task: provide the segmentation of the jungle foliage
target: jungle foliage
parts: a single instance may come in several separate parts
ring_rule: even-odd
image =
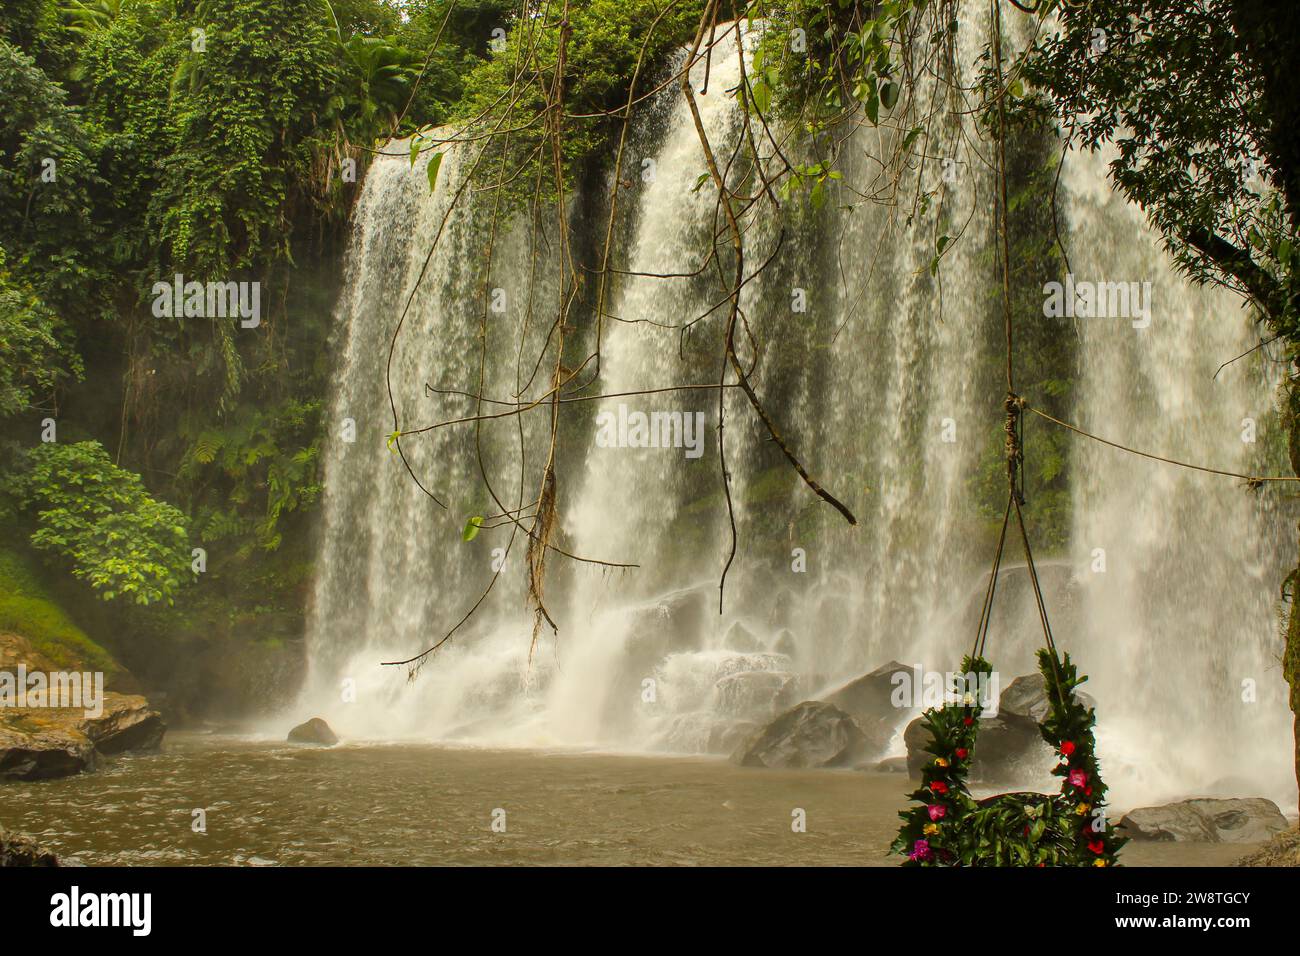
[[[222,603],[283,619],[288,608],[301,605],[310,527],[304,518],[320,491],[321,405],[328,390],[330,317],[348,211],[370,157],[387,138],[446,121],[462,98],[465,78],[487,59],[493,29],[506,29],[514,4],[497,0],[85,0],[20,0],[0,10],[0,361],[0,479],[5,536],[82,583],[83,594],[149,610],[129,612],[138,632],[209,628]],[[158,317],[151,311],[152,287],[179,274],[200,282],[259,282],[262,314],[256,329],[223,319]],[[209,551],[206,588],[190,588],[192,547]],[[57,422],[57,442],[42,443],[48,420]]]

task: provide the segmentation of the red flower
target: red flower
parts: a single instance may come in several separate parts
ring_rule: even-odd
[[[1086,796],[1091,796],[1092,792],[1092,788],[1090,784],[1089,786],[1085,787],[1084,792]]]
[[[1082,788],[1087,784],[1088,776],[1086,772],[1080,769],[1075,769],[1070,771],[1068,778],[1070,785],[1077,787]]]
[[[940,794],[946,794],[948,791],[948,785],[944,782],[940,780],[936,780],[931,782],[930,789],[934,792]]]
[[[1088,842],[1088,849],[1095,854],[1101,855],[1105,850],[1105,844],[1103,840],[1097,840]]]
[[[1061,743],[1059,750],[1067,758],[1073,754],[1076,748],[1074,743],[1070,741],[1065,741]]]
[[[955,749],[955,754],[957,758],[962,760],[966,759],[969,753],[968,749],[959,747]]]
[[[973,718],[968,716],[963,718],[963,724],[966,726],[971,726],[973,723]]]

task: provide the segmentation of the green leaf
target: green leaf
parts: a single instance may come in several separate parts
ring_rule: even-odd
[[[391,454],[397,452],[396,444],[401,434],[400,430],[394,430],[387,438],[387,447]]]
[[[413,167],[418,157],[420,149],[420,143],[418,135],[412,135],[410,143],[410,165]]]
[[[892,81],[887,81],[880,86],[880,101],[886,110],[892,109],[895,105],[899,97],[900,88],[898,84]]]
[[[443,152],[436,152],[430,157],[427,169],[428,180],[431,193],[434,191],[438,174],[443,157]]]
[[[483,516],[472,516],[466,523],[462,533],[462,540],[466,542],[472,541],[477,535],[483,522]]]

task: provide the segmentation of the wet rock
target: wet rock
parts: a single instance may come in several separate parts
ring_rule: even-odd
[[[732,761],[744,766],[779,768],[851,767],[864,760],[868,749],[868,741],[851,716],[833,705],[818,701],[805,701],[785,712],[743,742],[732,755]]]
[[[1005,719],[1000,713],[997,717],[980,719],[970,774],[971,781],[995,784],[1018,783],[1043,777],[1055,763],[1053,751],[1043,740],[1036,725]],[[907,770],[914,777],[919,777],[923,766],[934,757],[925,749],[930,743],[930,735],[922,726],[923,717],[916,717],[904,730],[904,741],[907,751]]]
[[[654,630],[664,640],[661,657],[667,653],[699,650],[702,646],[708,614],[709,595],[702,588],[690,588],[669,593],[642,608],[640,614],[641,624]]]
[[[913,679],[914,668],[896,661],[892,661],[850,682],[821,698],[857,718],[860,724],[872,724],[883,719],[898,722],[907,711],[911,710],[909,697],[909,706],[897,707],[893,699],[896,682],[894,674],[907,674],[909,681]]]
[[[339,742],[338,738],[323,718],[314,717],[290,730],[287,738],[288,742],[333,746]]]
[[[166,726],[161,716],[143,696],[106,694],[103,715],[84,719],[82,729],[100,754],[114,755],[130,751],[146,751],[158,749],[165,733]]]
[[[763,650],[762,641],[740,621],[735,621],[728,629],[724,638],[724,645],[729,649],[746,652],[754,652]]]
[[[1015,678],[1001,693],[998,702],[998,716],[1008,723],[1026,725],[1037,734],[1037,724],[1045,719],[1051,708],[1046,682],[1040,673]],[[1084,707],[1095,707],[1095,701],[1088,695],[1076,690],[1073,695]]]
[[[788,629],[783,629],[780,632],[772,648],[774,652],[784,655],[793,659],[796,655],[797,651],[797,642],[793,633]]]
[[[58,867],[60,864],[55,854],[41,847],[28,837],[6,831],[3,827],[0,827],[0,867]]]
[[[93,743],[75,727],[53,725],[39,712],[33,717],[28,716],[30,710],[0,712],[0,780],[15,780],[30,781],[58,778],[93,769],[97,764],[97,755]]]
[[[142,696],[105,692],[101,714],[89,716],[81,708],[6,708],[0,712],[0,780],[36,780],[57,778],[96,768],[101,757],[132,751],[157,749],[166,730],[162,718]]]
[[[790,708],[798,699],[799,682],[797,675],[788,672],[769,670],[749,670],[728,675],[718,680],[715,685],[716,712],[730,717],[767,719],[778,713]]]
[[[1184,842],[1263,843],[1290,826],[1276,804],[1264,798],[1238,798],[1224,799],[1196,798],[1161,806],[1138,808],[1125,815],[1118,825],[1121,835],[1136,840]]]

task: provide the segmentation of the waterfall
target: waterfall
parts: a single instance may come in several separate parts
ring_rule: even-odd
[[[782,250],[744,289],[741,305],[761,351],[741,343],[762,400],[809,471],[857,514],[852,529],[801,484],[736,389],[725,396],[723,430],[739,544],[720,616],[718,577],[729,550],[730,523],[720,481],[717,391],[684,389],[624,398],[617,393],[717,382],[723,309],[683,330],[718,302],[717,278],[699,271],[714,226],[715,187],[698,184],[706,165],[687,106],[674,87],[659,95],[631,133],[622,182],[574,196],[572,222],[600,220],[611,188],[619,191],[611,282],[600,341],[599,401],[562,406],[561,537],[565,551],[632,570],[553,558],[547,603],[562,628],[530,654],[533,620],[525,605],[523,546],[517,540],[481,610],[408,681],[406,668],[379,666],[423,651],[455,625],[493,579],[508,527],[461,539],[466,518],[499,510],[480,486],[479,456],[501,502],[527,501],[545,424],[538,413],[448,429],[402,438],[401,451],[439,505],[419,488],[384,439],[394,429],[385,375],[397,323],[390,380],[403,429],[475,414],[472,400],[436,390],[478,391],[480,328],[489,339],[484,395],[511,402],[532,370],[520,367],[519,335],[540,349],[555,293],[555,249],[520,219],[495,235],[491,266],[483,270],[485,202],[451,202],[475,159],[471,146],[449,147],[431,197],[423,157],[412,167],[403,142],[371,165],[357,209],[339,306],[338,383],[332,406],[318,572],[308,626],[310,676],[297,710],[323,715],[346,736],[363,739],[415,738],[484,745],[724,753],[771,716],[893,659],[951,671],[969,647],[971,595],[981,594],[990,554],[988,522],[968,505],[981,450],[1000,429],[992,322],[991,179],[976,155],[955,140],[948,157],[963,180],[928,223],[961,238],[932,275],[935,231],[907,226],[899,209],[855,201],[851,187],[891,145],[885,128],[858,130],[846,152],[845,179],[820,211],[792,199],[780,215],[751,211],[745,223],[752,264]],[[1074,444],[1071,549],[1048,560],[1048,601],[1061,612],[1058,640],[1093,678],[1103,756],[1119,801],[1205,788],[1236,774],[1284,796],[1290,731],[1276,659],[1275,595],[1290,546],[1271,498],[1079,440]],[[1257,359],[1213,370],[1250,346],[1251,326],[1232,296],[1192,287],[1177,275],[1139,214],[1111,193],[1100,159],[1068,157],[1061,214],[1076,278],[1152,282],[1152,323],[1141,330],[1122,320],[1077,319],[1079,363],[1073,414],[1083,427],[1134,445],[1224,467],[1244,467],[1255,447],[1241,440],[1242,418],[1272,429],[1272,379]],[[597,427],[631,411],[702,419],[702,455],[675,448],[606,447]],[[700,119],[715,146],[741,135],[735,29],[715,49]],[[989,652],[1007,677],[1032,671],[1035,619],[1012,587]],[[485,304],[485,288],[505,292],[500,312]],[[1254,681],[1256,703],[1241,704],[1244,680]]]
[[[1278,588],[1290,565],[1294,520],[1281,520],[1277,487],[1251,492],[1240,482],[1140,459],[1089,441],[1076,444],[1073,541],[1083,606],[1079,650],[1102,708],[1099,743],[1119,778],[1140,791],[1169,795],[1246,779],[1287,804],[1293,784],[1285,756],[1291,731],[1279,662],[1282,648],[1277,616]],[[1267,445],[1286,446],[1274,405],[1281,366],[1258,352],[1219,371],[1219,366],[1258,345],[1259,338],[1237,295],[1194,286],[1177,273],[1137,210],[1112,191],[1106,177],[1107,155],[1068,156],[1065,172],[1072,267],[1076,280],[1150,281],[1150,320],[1117,318],[1078,319],[1082,358],[1075,416],[1081,428],[1125,444],[1193,463],[1250,474],[1277,474],[1286,469],[1286,458],[1257,451]]]

